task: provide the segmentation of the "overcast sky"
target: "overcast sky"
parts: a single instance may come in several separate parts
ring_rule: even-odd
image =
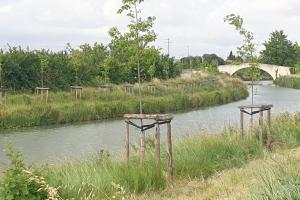
[[[174,56],[179,57],[187,55],[187,45],[190,45],[190,55],[201,55],[205,53],[216,53],[223,57],[225,57],[241,43],[241,39],[234,29],[223,22],[224,16],[231,13],[235,13],[241,15],[244,19],[246,27],[254,33],[257,42],[262,43],[266,40],[271,32],[277,29],[283,29],[288,36],[290,40],[300,42],[300,0],[145,0],[143,7],[144,14],[156,16],[155,30],[158,34],[158,39],[156,45],[162,48],[165,53],[167,49],[167,38],[171,39],[170,54]],[[20,45],[24,47],[29,46],[31,49],[42,48],[58,50],[64,49],[68,42],[75,47],[80,44],[97,42],[107,44],[110,39],[107,32],[111,27],[116,26],[122,31],[126,30],[127,16],[115,14],[121,4],[121,0],[0,0],[0,48],[7,48],[7,42],[11,45]]]

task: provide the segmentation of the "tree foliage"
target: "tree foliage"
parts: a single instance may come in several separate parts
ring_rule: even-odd
[[[238,55],[242,57],[242,59],[243,59],[248,62],[253,62],[255,58],[255,54],[257,45],[254,41],[254,37],[252,32],[249,31],[244,28],[244,22],[242,17],[238,15],[232,14],[228,15],[224,18],[224,21],[235,27],[235,28],[243,38],[243,42],[242,46],[238,47],[237,50]]]
[[[296,65],[297,63],[297,58],[300,54],[297,55],[297,48],[299,48],[297,44],[293,44],[290,40],[287,39],[287,35],[285,35],[283,30],[278,31],[276,30],[270,34],[270,37],[268,41],[267,41],[263,44],[265,48],[261,53],[261,60],[263,63],[277,65],[283,66],[287,66],[291,67]]]
[[[217,62],[217,65],[224,65],[225,63],[224,59],[220,57],[215,54],[204,54],[203,57],[203,62],[214,63],[212,62]]]
[[[249,62],[250,66],[246,71],[247,76],[251,77],[252,85],[252,105],[253,103],[253,89],[254,81],[259,81],[261,78],[261,71],[258,67],[259,63],[258,62],[257,56],[255,54],[257,50],[257,45],[254,41],[254,38],[253,33],[245,29],[243,25],[243,18],[238,15],[233,14],[227,15],[224,19],[224,21],[235,27],[235,28],[243,38],[243,45],[237,48],[237,52],[240,57],[247,62]]]
[[[54,52],[47,50],[35,50],[33,51],[25,50],[20,47],[9,47],[9,50],[4,52],[0,49],[0,72],[3,85],[14,90],[32,90],[36,87],[48,87],[52,90],[67,90],[71,85],[94,86],[109,82],[120,84],[125,82],[134,83],[138,81],[138,62],[140,67],[141,81],[148,81],[154,78],[164,79],[176,77],[181,73],[181,65],[175,62],[174,58],[161,54],[160,50],[150,44],[155,41],[157,36],[153,29],[155,17],[150,17],[142,18],[141,7],[142,0],[123,0],[123,5],[117,12],[121,14],[124,13],[129,17],[128,32],[122,33],[115,27],[111,28],[109,32],[111,40],[107,46],[96,43],[92,45],[84,44],[74,49],[69,43],[64,51]]]

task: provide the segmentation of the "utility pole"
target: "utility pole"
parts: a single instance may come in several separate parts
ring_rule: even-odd
[[[169,54],[170,52],[170,38],[167,39],[168,47],[168,55],[171,55]]]
[[[188,52],[189,66],[190,70],[191,68],[191,73],[192,71],[191,63],[190,50],[190,46],[188,44],[187,48]]]

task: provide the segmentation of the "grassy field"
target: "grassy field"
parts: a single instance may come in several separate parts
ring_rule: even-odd
[[[298,195],[299,189],[299,181],[297,174],[299,170],[299,162],[289,162],[287,155],[286,160],[276,159],[277,152],[288,152],[292,149],[298,148],[300,144],[300,115],[284,114],[274,120],[272,129],[274,140],[271,153],[258,144],[257,130],[252,138],[241,138],[236,130],[231,129],[223,132],[219,135],[200,135],[188,136],[174,141],[174,163],[175,171],[173,181],[169,181],[166,175],[166,154],[162,159],[162,170],[156,169],[153,157],[153,144],[150,138],[147,144],[147,160],[144,168],[140,167],[137,156],[131,157],[131,165],[127,166],[122,157],[112,157],[106,152],[101,152],[93,158],[83,161],[74,161],[57,166],[47,166],[36,168],[28,168],[36,175],[44,177],[47,184],[56,188],[62,199],[160,199],[199,199],[208,197],[203,199],[225,199],[230,196],[234,199],[244,198],[253,199],[296,199],[289,196]],[[12,155],[13,164],[0,182],[0,191],[15,191],[6,187],[12,185],[18,188],[23,188],[26,181],[29,177],[24,175],[22,171],[17,169],[27,169],[17,157]],[[19,180],[14,177],[23,177],[22,181],[15,183]]]
[[[87,88],[85,89],[81,100],[76,100],[73,95],[67,92],[50,93],[47,103],[39,97],[33,95],[27,94],[9,95],[0,102],[0,129],[13,129],[23,127],[57,124],[61,124],[86,121],[116,118],[122,117],[125,113],[135,113],[139,112],[139,103],[138,88],[135,84],[133,94],[129,94],[123,91],[122,86],[114,86],[112,91],[100,89]],[[208,76],[206,77],[197,77],[190,79],[176,79],[165,82],[154,82],[155,88],[155,92],[150,92],[146,83],[142,85],[142,95],[143,109],[144,113],[161,113],[181,111],[222,104],[242,99],[248,97],[248,92],[244,84],[237,79],[224,76]]]
[[[277,78],[274,82],[275,85],[282,87],[292,88],[296,89],[300,89],[300,77],[284,76]]]

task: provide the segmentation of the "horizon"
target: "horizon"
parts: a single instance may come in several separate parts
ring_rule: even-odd
[[[223,19],[227,14],[234,13],[241,15],[245,20],[245,24],[248,29],[254,33],[255,41],[260,45],[269,38],[270,33],[275,30],[284,30],[285,33],[292,42],[300,42],[300,36],[296,33],[300,28],[300,23],[296,22],[300,20],[300,15],[297,11],[300,6],[300,2],[295,0],[280,0],[275,3],[270,0],[257,0],[250,2],[246,0],[241,1],[235,0],[218,1],[218,3],[212,3],[206,0],[201,0],[196,3],[192,0],[182,1],[161,0],[145,1],[142,8],[145,16],[156,16],[154,29],[159,36],[154,44],[157,48],[161,48],[163,53],[167,53],[167,38],[170,38],[170,55],[176,58],[186,57],[188,53],[187,46],[189,46],[191,56],[196,56],[206,54],[216,54],[225,59],[231,51],[235,52],[236,48],[241,44],[242,38],[236,33],[234,29],[223,22]],[[34,0],[17,0],[9,1],[5,0],[0,2],[0,25],[6,28],[0,34],[0,48],[7,49],[7,44],[24,48],[28,47],[32,50],[41,49],[48,49],[52,51],[57,51],[64,50],[68,42],[75,48],[85,43],[92,44],[96,42],[106,45],[110,42],[108,31],[111,27],[118,27],[122,33],[126,30],[127,19],[126,16],[118,15],[117,11],[121,4],[121,0],[116,1],[102,0],[86,0],[88,1],[77,0],[73,1],[69,0],[62,2],[58,0],[52,1],[48,0],[41,2]]]

